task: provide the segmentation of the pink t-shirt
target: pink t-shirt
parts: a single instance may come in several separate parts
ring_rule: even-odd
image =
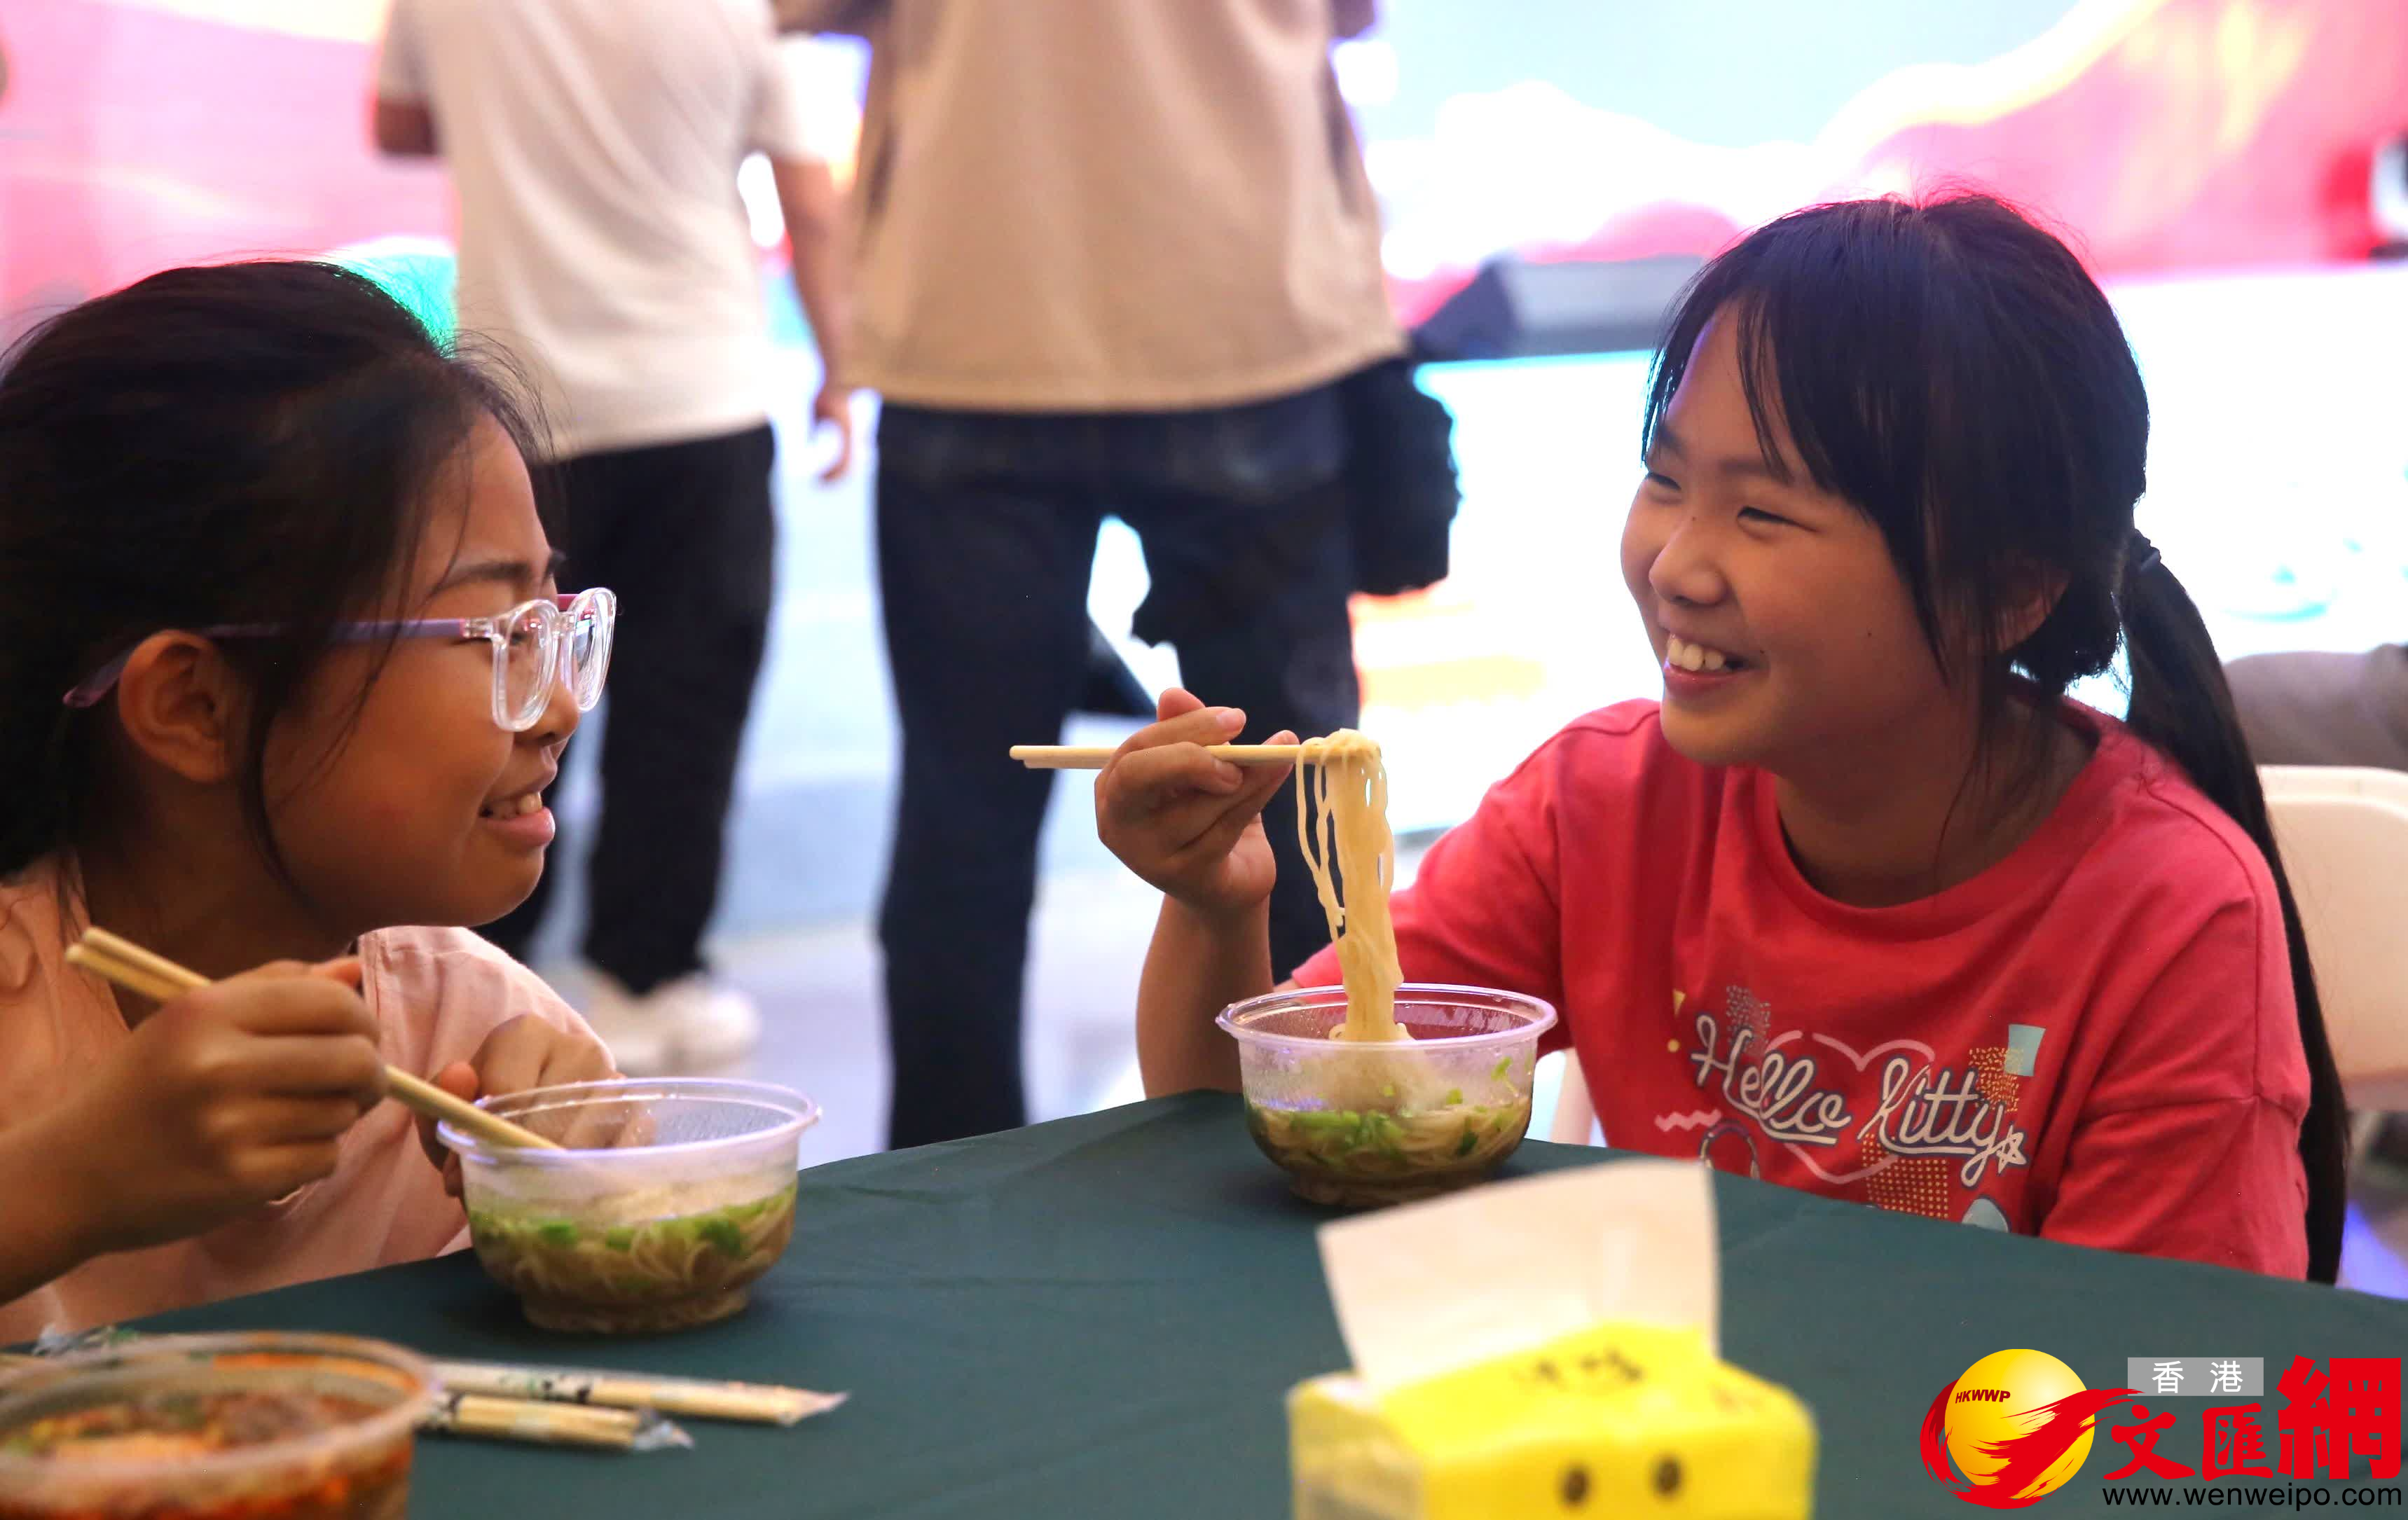
[[[40,1289],[0,1307],[0,1344],[31,1339],[49,1327],[78,1329],[251,1292],[436,1255],[466,1244],[465,1215],[421,1148],[411,1113],[390,1100],[370,1111],[342,1138],[335,1173],[288,1197],[195,1238],[93,1259]],[[63,960],[64,950],[85,925],[60,913],[55,868],[45,866],[0,887],[0,1126],[45,1106],[131,1035],[108,987]],[[491,1029],[528,1012],[567,1028],[583,1029],[582,1022],[533,973],[472,933],[455,928],[394,928],[362,939],[365,1000],[380,1025],[386,1063],[423,1075],[474,1054]]]
[[[1670,748],[1653,702],[1628,702],[1575,721],[1489,793],[1472,819],[1434,845],[1394,911],[1400,959],[1408,980],[1492,986],[1548,998],[1564,1015],[1549,1044],[1577,1049],[1608,1141],[1885,1208],[2089,1245],[2303,1276],[2305,1176],[2296,1147],[2309,1092],[2278,900],[2263,858],[2243,832],[2164,758],[2110,718],[2073,707],[2072,720],[2096,730],[2097,750],[2046,821],[2002,863],[1937,896],[1885,910],[1846,907],[1810,886],[1790,856],[1764,772],[1698,767]],[[1325,952],[1297,974],[1306,985],[1336,982],[1335,955]]]

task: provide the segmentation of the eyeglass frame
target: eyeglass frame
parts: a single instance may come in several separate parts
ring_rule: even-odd
[[[538,723],[556,685],[566,683],[580,711],[589,711],[598,703],[607,677],[615,638],[616,596],[609,589],[595,587],[579,593],[535,598],[491,617],[344,622],[329,630],[337,642],[365,642],[379,639],[442,638],[462,642],[485,639],[494,650],[493,717],[506,732],[523,733]],[[523,711],[512,714],[507,704],[509,626],[531,609],[549,608],[542,635],[550,646],[543,658],[544,680]],[[579,693],[570,666],[570,646],[565,634],[580,614],[599,613],[604,649],[591,694]],[[106,664],[62,696],[63,705],[81,710],[98,705],[122,676],[138,643]],[[285,631],[281,624],[218,624],[195,630],[202,637],[216,638],[273,637]]]

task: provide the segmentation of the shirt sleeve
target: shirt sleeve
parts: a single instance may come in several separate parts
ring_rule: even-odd
[[[2041,1225],[2042,1237],[2094,1247],[2204,1262],[2270,1275],[2301,1279],[2307,1269],[2304,1172],[2297,1149],[2300,1121],[2265,1099],[2248,1097],[2106,1113],[2083,1124],[2069,1153],[2058,1197]]]
[[[457,928],[399,928],[375,932],[363,951],[368,965],[370,1005],[385,1030],[389,1060],[415,1073],[429,1074],[456,1060],[469,1060],[493,1030],[519,1015],[532,1015],[566,1032],[593,1035],[586,1024],[540,977],[475,934]]]
[[[1540,997],[1560,1009],[1563,1005],[1558,899],[1555,884],[1554,838],[1555,757],[1543,750],[1486,795],[1472,818],[1442,837],[1424,857],[1412,886],[1397,894],[1391,904],[1400,966],[1406,981],[1498,988]],[[1340,981],[1335,949],[1320,952],[1295,973],[1299,985],[1330,985]],[[1550,1035],[1548,1049],[1563,1042],[1560,1024]]]
[[[429,99],[416,0],[394,0],[381,41],[376,73],[375,91],[379,99],[401,103],[423,103]]]
[[[753,109],[748,136],[750,148],[780,163],[820,157],[813,150],[802,104],[802,92],[797,76],[797,58],[779,39],[765,17],[753,39]]]
[[[2306,1270],[2305,1170],[2297,1150],[2309,1088],[2280,919],[2270,881],[2251,879],[2175,950],[2108,1050],[2102,1074],[2085,1096],[2054,1197],[2039,1224],[2042,1237],[2090,1246],[2197,1260],[2272,1275],[2301,1277]]]

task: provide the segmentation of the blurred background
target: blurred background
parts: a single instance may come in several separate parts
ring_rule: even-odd
[[[1357,607],[1366,728],[1386,746],[1398,828],[1423,838],[1456,820],[1537,741],[1577,712],[1659,688],[1618,579],[1613,547],[1633,480],[1648,329],[1679,280],[1740,229],[1823,198],[1968,182],[1993,189],[2067,229],[2115,298],[2146,374],[2157,418],[2143,525],[2203,605],[2224,653],[2366,647],[2408,637],[2408,266],[2386,259],[2408,234],[2408,176],[2394,147],[2408,125],[2408,5],[2397,0],[1691,0],[1679,7],[1517,0],[1510,13],[1456,0],[1387,0],[1379,27],[1336,54],[1387,222],[1383,255],[1397,308],[1439,355],[1422,382],[1454,409],[1464,492],[1451,578],[1425,594]],[[0,339],[42,315],[167,265],[243,253],[329,254],[374,271],[437,323],[449,320],[451,208],[441,169],[378,159],[364,126],[381,0],[7,0],[0,8]],[[818,376],[787,279],[766,165],[748,181],[767,292],[792,355],[781,480],[781,604],[742,778],[716,949],[722,969],[763,1003],[770,1033],[746,1068],[829,1099],[807,1161],[875,1148],[885,1083],[869,916],[883,865],[894,743],[869,566],[867,471],[821,488],[803,424]],[[1029,999],[1029,1073],[1039,1118],[1136,1096],[1129,1010],[1154,902],[1095,844],[1084,777],[1061,782],[1049,831]],[[824,153],[848,174],[867,56],[853,43],[798,38],[787,45]],[[1176,662],[1125,637],[1146,581],[1132,536],[1109,526],[1090,596],[1096,619],[1149,688],[1171,681]],[[545,936],[556,958],[576,933],[573,890]],[[2356,1269],[2367,1285],[2408,1287],[2395,1262]],[[1069,742],[1113,742],[1124,729],[1085,720]]]

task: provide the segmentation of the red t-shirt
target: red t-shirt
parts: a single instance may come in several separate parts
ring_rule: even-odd
[[[2069,704],[2072,720],[2096,730],[2097,749],[2051,814],[2008,858],[1972,880],[1911,905],[1869,910],[1837,903],[1807,883],[1788,853],[1766,773],[1697,766],[1668,745],[1652,701],[1592,712],[1550,739],[1431,850],[1393,911],[1407,980],[1492,986],[1547,998],[1563,1015],[1548,1044],[1577,1049],[1608,1141],[1895,1210],[2080,1243],[2303,1276],[2305,1177],[2296,1148],[2309,1091],[2277,896],[2262,856],[2243,832],[2164,758],[2109,718]],[[1335,954],[1323,953],[1297,974],[1305,985],[1337,982]]]

